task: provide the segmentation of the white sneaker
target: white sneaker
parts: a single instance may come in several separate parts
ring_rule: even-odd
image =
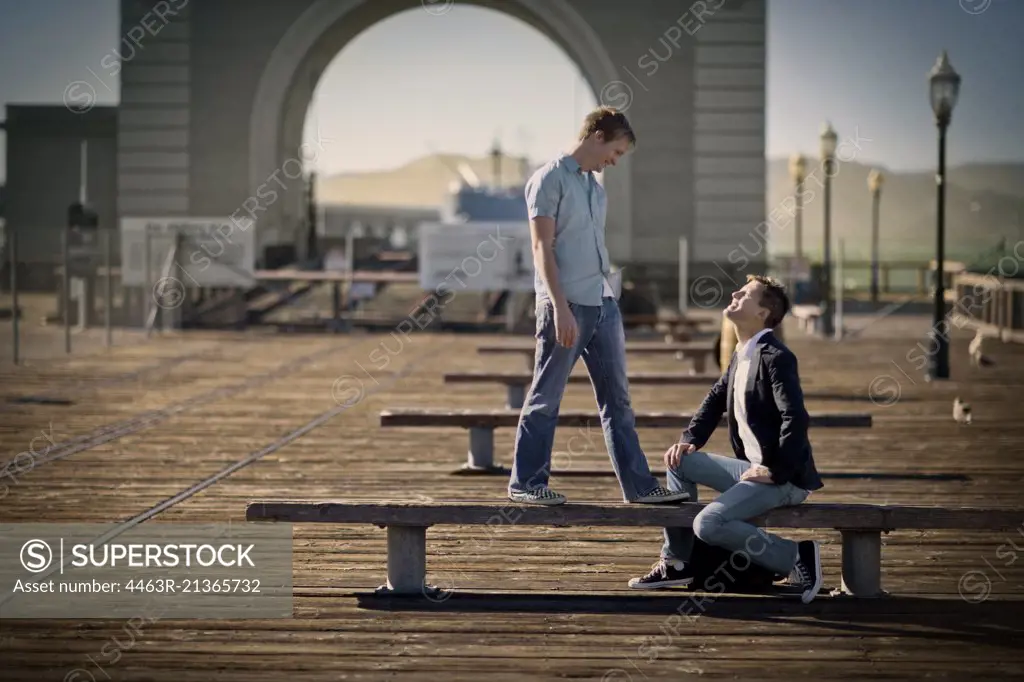
[[[568,500],[565,496],[555,492],[546,487],[521,492],[509,492],[508,496],[511,501],[528,504],[533,504],[549,506],[563,504]]]

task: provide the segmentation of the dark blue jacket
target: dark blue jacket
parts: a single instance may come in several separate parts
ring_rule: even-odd
[[[796,356],[770,332],[759,338],[753,352],[746,390],[746,404],[748,420],[762,451],[762,465],[769,469],[775,484],[791,483],[810,492],[822,488],[823,483],[816,469],[808,436],[809,418],[805,408],[798,372]],[[724,414],[728,415],[729,438],[736,457],[746,460],[734,412],[731,387],[736,365],[735,353],[727,371],[712,387],[679,440],[684,443],[692,443],[698,450],[705,446]]]

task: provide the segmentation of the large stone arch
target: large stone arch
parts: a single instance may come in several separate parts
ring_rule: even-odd
[[[421,5],[421,0],[314,0],[307,10],[295,20],[275,47],[262,73],[252,105],[249,138],[249,186],[258,187],[289,158],[294,158],[301,144],[306,113],[317,82],[331,60],[358,34],[391,15]],[[620,80],[617,68],[595,30],[566,0],[471,0],[473,4],[501,11],[522,20],[548,36],[576,63],[598,99],[604,86]],[[616,261],[629,260],[631,253],[629,233],[632,215],[632,160],[628,155],[618,166],[607,173],[604,180],[609,197],[607,227],[611,255]],[[282,230],[259,234],[260,246],[277,241],[295,242],[295,236],[288,231],[296,226],[302,194],[293,190],[284,200],[270,207],[265,224],[282,226]]]

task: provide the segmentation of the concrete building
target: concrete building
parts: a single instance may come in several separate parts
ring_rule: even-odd
[[[304,119],[317,82],[329,63],[354,36],[394,13],[411,9],[430,10],[418,0],[121,0],[124,61],[116,64],[121,82],[121,103],[116,113],[97,108],[84,115],[54,112],[45,129],[55,132],[67,120],[96,138],[95,192],[103,218],[256,215],[257,260],[271,249],[291,248],[303,253],[305,214],[302,162],[317,155],[317,148],[302,148]],[[765,216],[765,76],[766,0],[476,0],[477,4],[510,14],[543,32],[575,61],[600,102],[625,110],[639,135],[637,150],[604,175],[609,199],[608,242],[611,258],[632,274],[660,282],[663,297],[675,294],[680,237],[687,238],[691,278],[729,270],[740,243],[750,244]],[[40,142],[48,151],[35,161],[18,111],[8,112],[10,220],[36,235],[33,253],[46,253],[65,204],[76,196],[77,140],[81,132]],[[44,191],[37,179],[46,165],[58,175]],[[116,159],[111,159],[110,126],[116,124]],[[33,203],[49,205],[37,215],[24,207]],[[112,176],[116,192],[107,197]],[[140,47],[129,51],[131,36]]]
[[[7,142],[5,222],[8,229],[17,231],[19,263],[19,286],[28,290],[53,290],[56,286],[55,268],[62,262],[61,233],[67,226],[67,209],[79,198],[81,141],[87,141],[87,200],[98,212],[101,230],[116,230],[118,225],[117,186],[117,107],[95,107],[86,112],[75,113],[62,106],[40,106],[8,105],[3,126]],[[8,266],[6,256],[2,267],[6,274]]]
[[[639,135],[639,148],[607,177],[609,250],[615,261],[660,279],[675,278],[679,237],[688,237],[692,273],[730,266],[729,256],[765,219],[765,76],[766,0],[628,0],[480,0],[479,4],[516,16],[546,34],[576,61],[600,101],[626,110]],[[301,148],[304,118],[317,82],[327,65],[354,36],[398,11],[423,7],[418,0],[247,0],[192,0],[154,34],[143,37],[145,48],[123,65],[119,157],[118,205],[123,215],[230,215],[247,202],[258,210],[258,248],[301,241],[302,182],[294,177],[299,159],[317,152]],[[122,33],[153,22],[145,1],[122,0]],[[272,204],[259,200],[258,191],[275,174],[287,186]]]

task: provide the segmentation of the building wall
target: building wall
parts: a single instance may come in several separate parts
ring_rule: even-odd
[[[141,36],[134,42],[124,39],[119,46],[120,64],[109,69],[112,74],[119,74],[121,81],[120,117],[118,130],[119,208],[123,217],[192,216],[188,199],[191,152],[194,148],[190,134],[193,112],[191,55],[193,47],[190,18],[193,7],[203,0],[169,0],[162,5],[172,10],[161,19],[154,12],[157,0],[121,0],[121,36]]]
[[[626,208],[624,219],[609,227],[608,244],[613,260],[666,284],[663,288],[673,292],[680,236],[688,239],[692,273],[735,269],[739,244],[758,251],[755,231],[765,215],[765,64],[766,0],[566,0],[559,6],[582,18],[599,45],[591,47],[618,71],[618,82],[600,82],[590,60],[580,58],[580,45],[560,44],[588,76],[599,101],[625,109],[638,135],[638,147],[624,167],[609,170],[609,202]],[[272,171],[285,187],[277,187],[268,211],[257,215],[261,243],[290,242],[300,237],[303,180],[281,170],[287,159],[297,157],[305,111],[319,77],[345,41],[389,13],[418,5],[410,0],[379,0],[361,5],[339,25],[317,27],[325,32],[302,58],[283,107],[279,130],[265,132],[279,151],[271,167],[253,172],[254,163],[252,126],[261,83],[277,49],[288,41],[302,16],[317,0],[193,0],[156,35],[145,35],[143,48],[123,66],[118,188],[123,215],[244,215]],[[565,10],[531,0],[477,0],[479,4],[514,14],[559,41],[559,26],[567,24]],[[156,0],[122,0],[123,33],[142,22]]]
[[[101,230],[117,228],[117,152],[116,148],[117,110],[113,107],[95,107],[84,113],[75,113],[62,106],[33,106],[7,105],[5,126],[7,142],[6,178],[7,188],[6,221],[10,229],[17,230],[19,262],[23,265],[21,285],[27,289],[51,288],[55,282],[53,268],[62,261],[61,232],[67,225],[67,208],[79,198],[81,140],[87,140],[87,201],[98,211]]]
[[[741,265],[745,258],[761,263],[767,260],[767,251],[754,231],[766,218],[765,110],[766,106],[766,0],[748,0],[741,4],[727,1],[696,34],[694,74],[695,98],[693,105],[694,259],[699,262],[713,261],[728,269]]]

